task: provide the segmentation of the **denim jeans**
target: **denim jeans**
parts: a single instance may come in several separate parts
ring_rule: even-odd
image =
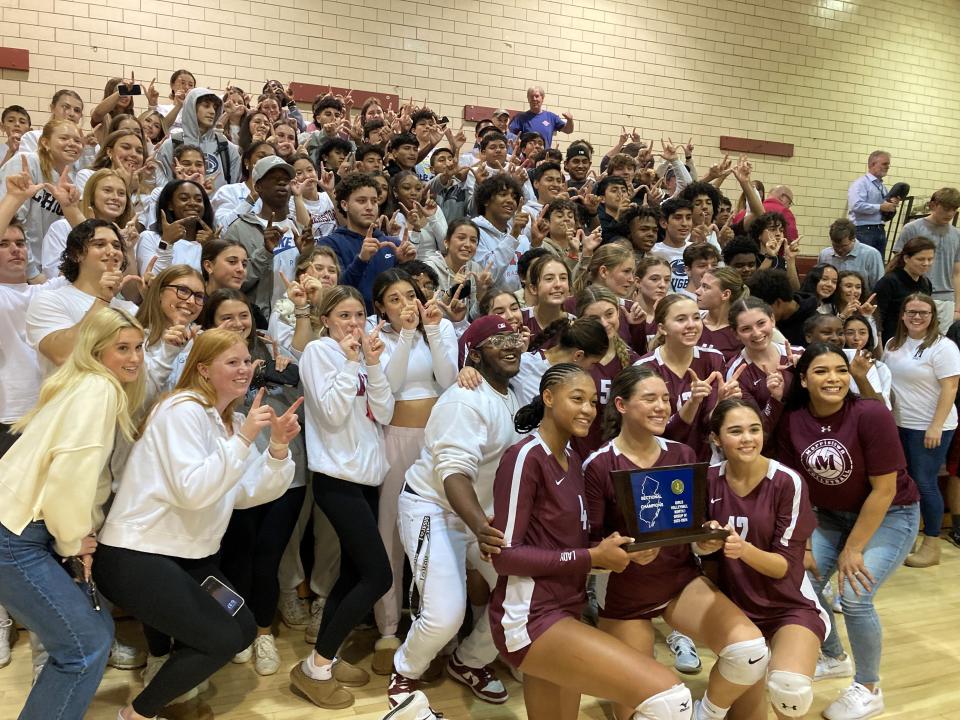
[[[887,242],[886,229],[886,225],[860,225],[856,227],[856,239],[862,243],[876,249],[881,253],[881,257],[886,261],[885,252]]]
[[[53,539],[43,522],[32,522],[17,536],[0,523],[0,603],[37,635],[49,654],[49,659],[29,695],[20,715],[20,720],[82,720],[96,692],[107,664],[113,637],[113,621],[106,608],[96,611],[86,595],[62,567],[52,548]]]
[[[940,491],[938,480],[939,471],[946,459],[955,430],[943,431],[940,444],[937,448],[929,449],[924,447],[925,430],[898,428],[906,459],[908,472],[915,482],[920,492],[920,505],[923,522],[923,534],[930,537],[939,537],[944,511],[944,500]]]
[[[920,513],[918,504],[891,506],[881,524],[868,543],[863,553],[865,565],[875,581],[871,592],[861,589],[858,597],[845,582],[840,600],[855,666],[855,681],[862,684],[879,682],[879,669],[882,645],[882,629],[874,604],[874,597],[887,577],[902,564],[910,550],[918,529]],[[818,526],[812,537],[813,555],[821,576],[819,581],[813,580],[818,596],[837,568],[837,560],[858,517],[856,512],[817,510]],[[821,596],[821,604],[829,616],[832,628],[823,645],[823,654],[835,658],[844,654],[830,603],[824,602]]]

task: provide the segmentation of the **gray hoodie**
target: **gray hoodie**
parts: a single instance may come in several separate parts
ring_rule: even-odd
[[[186,96],[181,114],[182,129],[171,131],[169,139],[164,141],[157,150],[157,157],[159,161],[157,172],[157,185],[160,186],[176,178],[173,171],[173,153],[176,145],[189,144],[200,146],[206,156],[206,177],[214,179],[214,189],[230,183],[240,182],[241,177],[240,154],[236,145],[228,141],[222,133],[216,129],[216,122],[222,114],[222,102],[214,92],[205,88],[194,88]],[[214,126],[201,136],[197,119],[197,101],[206,95],[216,98],[217,104]],[[229,163],[229,168],[224,167],[225,161]]]

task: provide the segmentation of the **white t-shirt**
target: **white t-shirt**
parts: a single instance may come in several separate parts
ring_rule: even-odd
[[[927,430],[934,416],[941,392],[939,380],[960,375],[960,349],[949,339],[941,336],[934,344],[921,352],[920,347],[922,340],[907,339],[903,346],[895,350],[887,350],[882,357],[890,372],[892,379],[892,388],[895,399],[894,414],[898,427],[916,430]],[[944,431],[956,429],[958,424],[956,405],[952,405],[943,427]]]
[[[48,377],[58,367],[39,352],[39,345],[46,336],[54,332],[71,328],[81,321],[90,308],[96,301],[95,297],[84,292],[70,284],[56,289],[35,294],[30,302],[26,317],[26,332],[27,342],[36,350],[44,378]],[[133,315],[137,312],[137,305],[117,297],[111,303],[111,307],[122,309]]]
[[[67,237],[72,228],[64,217],[50,225],[42,241],[41,258],[41,268],[44,275],[49,279],[60,276],[60,266],[62,253],[65,248]]]
[[[320,192],[317,200],[303,199],[304,204],[310,214],[314,238],[317,239],[329,235],[337,226],[337,221],[334,206],[330,198],[326,192]]]
[[[663,242],[658,242],[651,249],[650,254],[664,258],[669,264],[671,268],[671,284],[670,293],[677,293],[687,288],[689,280],[682,258],[686,244],[679,248],[671,246]]]

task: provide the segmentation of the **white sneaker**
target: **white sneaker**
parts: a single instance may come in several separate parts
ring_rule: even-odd
[[[853,677],[854,669],[852,658],[846,654],[842,659],[834,658],[821,653],[818,659],[814,679],[816,681],[831,678]]]
[[[279,670],[280,664],[280,657],[272,634],[258,635],[255,639],[252,647],[255,671],[262,676],[266,676],[274,674]]]
[[[846,689],[842,695],[825,709],[821,715],[828,720],[866,720],[874,717],[884,712],[884,705],[882,693],[879,687],[872,691],[855,681],[851,686]]]
[[[295,592],[289,592],[287,593],[281,593],[278,606],[282,622],[290,628],[298,628],[305,627],[309,622],[311,616],[307,609],[305,601],[297,596]]]
[[[417,690],[408,695],[395,707],[383,716],[382,720],[438,720],[443,718],[442,714],[437,713],[430,708],[428,699],[422,691]]]
[[[324,606],[324,600],[317,598],[312,601],[310,613],[310,618],[305,630],[305,642],[311,645],[315,645],[319,631],[319,627],[321,623]]]
[[[31,685],[31,687],[35,685],[39,676],[45,667],[45,663],[41,663],[33,666],[33,675]]]
[[[122,643],[115,638],[112,645],[110,655],[108,661],[108,666],[122,670],[131,670],[144,667],[147,660],[147,653],[133,646]]]
[[[236,655],[232,658],[232,662],[236,664],[244,664],[250,661],[253,655],[253,646],[251,645]]]
[[[11,661],[11,654],[10,647],[13,628],[13,624],[12,620],[8,619],[0,623],[0,668],[7,666]]]

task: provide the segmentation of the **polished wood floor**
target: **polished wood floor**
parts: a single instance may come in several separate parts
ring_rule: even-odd
[[[943,541],[943,563],[937,567],[919,570],[904,567],[897,571],[884,588],[878,602],[886,638],[881,676],[887,711],[882,717],[891,720],[958,720],[960,714],[960,551]],[[379,720],[386,711],[385,690],[386,678],[375,676],[369,686],[355,691],[356,705],[342,711],[325,711],[314,707],[291,691],[286,673],[296,660],[306,656],[309,647],[304,643],[302,631],[293,631],[283,627],[277,640],[285,665],[274,677],[256,676],[252,664],[227,666],[212,678],[212,689],[197,701],[169,708],[164,714],[169,720],[260,720],[331,719]],[[476,700],[466,689],[448,679],[426,690],[435,709],[456,720],[467,718],[489,719],[526,718],[520,686],[502,669],[501,675],[512,697],[505,706],[492,706]],[[31,676],[29,643],[24,633],[13,648],[13,663],[0,671],[0,719],[15,718],[29,689]],[[137,673],[108,669],[94,703],[86,716],[90,720],[116,720],[118,708],[141,688]],[[816,699],[808,718],[817,716],[849,682],[846,678],[815,683]],[[359,662],[368,668],[374,635],[358,633],[344,654],[350,659],[367,656]],[[695,697],[702,694],[713,657],[703,652],[704,670],[697,675],[684,677]],[[581,718],[612,718],[607,705],[586,697],[582,703]],[[121,636],[136,635],[134,623],[120,623]],[[657,649],[658,657],[665,662],[671,658],[661,639]]]

